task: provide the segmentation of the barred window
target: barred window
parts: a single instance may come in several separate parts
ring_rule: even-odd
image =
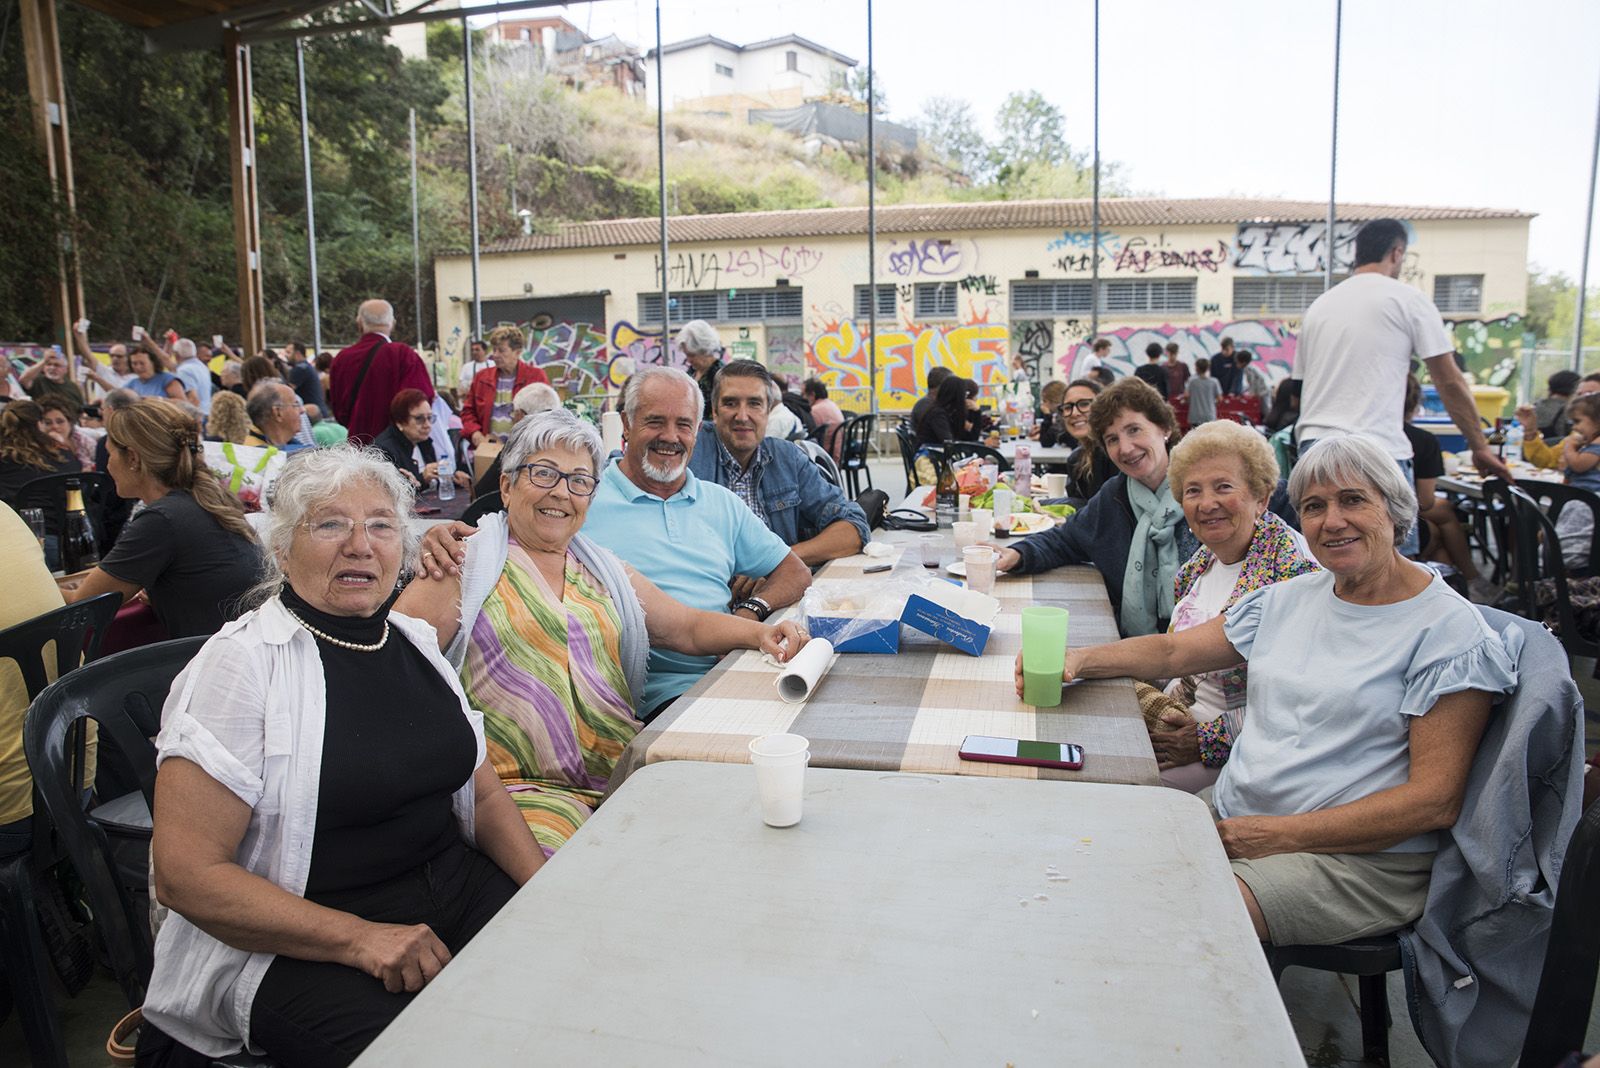
[[[1196,298],[1196,281],[1192,278],[1148,279],[1102,280],[1100,294],[1100,312],[1105,313],[1142,314],[1169,313],[1194,313]]]
[[[1092,298],[1092,282],[1087,280],[1070,280],[1041,281],[1028,280],[1010,282],[1010,310],[1012,315],[1088,314],[1091,310]]]
[[[894,284],[878,284],[876,296],[876,316],[880,319],[894,319],[896,312],[896,290]],[[856,285],[854,292],[854,315],[857,320],[868,320],[872,311],[868,285]]]
[[[1439,275],[1434,278],[1434,302],[1440,313],[1476,313],[1481,312],[1483,275]]]
[[[954,282],[941,282],[937,283],[917,283],[914,290],[914,318],[919,321],[934,319],[951,319],[956,317],[958,284]]]
[[[1235,318],[1245,318],[1261,314],[1292,315],[1303,314],[1324,291],[1324,278],[1320,275],[1265,277],[1241,276],[1233,280],[1232,310]],[[1343,277],[1335,275],[1335,284]]]
[[[769,289],[750,289],[672,292],[671,321],[676,324],[700,318],[709,322],[801,322],[803,318],[803,290],[799,287],[778,287]],[[638,321],[642,324],[658,324],[662,322],[660,292],[638,293]]]

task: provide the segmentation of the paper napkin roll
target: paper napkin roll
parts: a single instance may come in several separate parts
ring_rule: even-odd
[[[834,648],[827,639],[812,637],[799,653],[784,665],[777,681],[777,688],[781,698],[786,702],[797,703],[807,699],[830,666],[834,656]]]

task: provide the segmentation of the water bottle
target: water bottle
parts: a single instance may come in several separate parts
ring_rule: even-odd
[[[1512,421],[1506,432],[1506,448],[1512,457],[1520,459],[1522,455],[1522,449],[1524,438],[1524,429],[1519,421]]]
[[[453,456],[447,453],[438,460],[437,477],[438,487],[437,494],[440,501],[452,501],[456,494],[454,479],[455,468]]]
[[[1031,446],[1025,441],[1021,441],[1016,447],[1013,465],[1014,469],[1013,473],[1016,493],[1020,496],[1031,496]]]

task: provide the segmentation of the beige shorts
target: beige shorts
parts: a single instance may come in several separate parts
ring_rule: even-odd
[[[1429,885],[1434,852],[1339,854],[1292,853],[1230,862],[1235,875],[1250,888],[1267,923],[1272,945],[1327,945],[1393,931],[1413,922],[1422,914]],[[1211,805],[1209,788],[1199,795]]]

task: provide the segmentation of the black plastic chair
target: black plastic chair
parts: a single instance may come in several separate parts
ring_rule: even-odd
[[[112,970],[132,1009],[142,1004],[153,961],[153,944],[148,921],[127,886],[117,876],[110,835],[149,844],[156,765],[153,739],[160,726],[160,713],[173,681],[207,641],[205,635],[159,643],[119,653],[83,667],[52,684],[34,701],[25,723],[23,743],[38,795],[68,856],[83,882]],[[80,805],[81,771],[72,767],[67,758],[67,739],[86,718],[98,724],[102,748],[109,742],[133,768],[139,791],[104,803],[86,813]]]
[[[1542,621],[1537,598],[1541,580],[1550,580],[1554,590],[1556,628],[1562,645],[1570,657],[1600,657],[1600,644],[1587,639],[1581,634],[1570,596],[1569,576],[1553,516],[1545,512],[1529,491],[1554,497],[1553,511],[1559,513],[1562,504],[1600,509],[1600,497],[1571,487],[1531,482],[1528,487],[1512,486],[1506,490],[1512,513],[1512,570],[1518,614],[1534,621]],[[1561,491],[1558,497],[1549,491]]]
[[[116,492],[114,481],[109,474],[94,472],[45,475],[28,481],[18,491],[13,505],[14,509],[39,508],[45,511],[47,533],[59,535],[65,528],[67,482],[78,481],[82,489],[85,509],[95,533],[99,550],[103,554],[108,551],[117,532],[108,523],[109,510],[120,500]]]
[[[903,422],[894,429],[901,456],[906,482],[905,493],[909,494],[917,485],[915,466],[915,439],[908,422]]]
[[[1591,804],[1577,824],[1564,857],[1544,963],[1519,1063],[1525,1065],[1554,1065],[1570,1052],[1583,1049],[1600,963],[1600,913],[1594,905],[1600,894],[1600,804]]]
[[[461,522],[471,525],[476,526],[481,517],[490,513],[502,511],[504,506],[500,492],[495,490],[478,497],[471,502],[461,518]]]
[[[966,441],[950,441],[943,444],[944,454],[948,462],[954,465],[972,457],[978,458],[980,463],[995,463],[1001,472],[1011,471],[1012,465],[999,450],[978,442]]]
[[[50,992],[49,962],[40,933],[39,918],[33,894],[34,878],[48,871],[59,860],[43,821],[36,814],[32,848],[0,861],[0,943],[26,1040],[37,1065],[66,1065],[64,1042]],[[122,601],[121,594],[112,593],[63,607],[0,631],[0,660],[15,661],[30,702],[50,686],[45,648],[54,642],[54,667],[58,679],[78,669],[81,660],[97,657],[106,632]],[[73,745],[74,754],[81,762],[81,745]]]
[[[864,474],[866,487],[874,486],[867,460],[877,418],[871,414],[864,414],[847,420],[844,426],[839,466],[849,484],[848,495],[854,498],[859,496],[862,488],[860,482]]]
[[[1400,970],[1402,963],[1398,937],[1394,933],[1335,945],[1317,946],[1264,946],[1275,982],[1280,982],[1284,970],[1291,966],[1358,976],[1359,1011],[1363,1048],[1363,1059],[1384,1066],[1389,1064],[1387,1033],[1391,1020],[1388,1004],[1386,977],[1388,972]]]

